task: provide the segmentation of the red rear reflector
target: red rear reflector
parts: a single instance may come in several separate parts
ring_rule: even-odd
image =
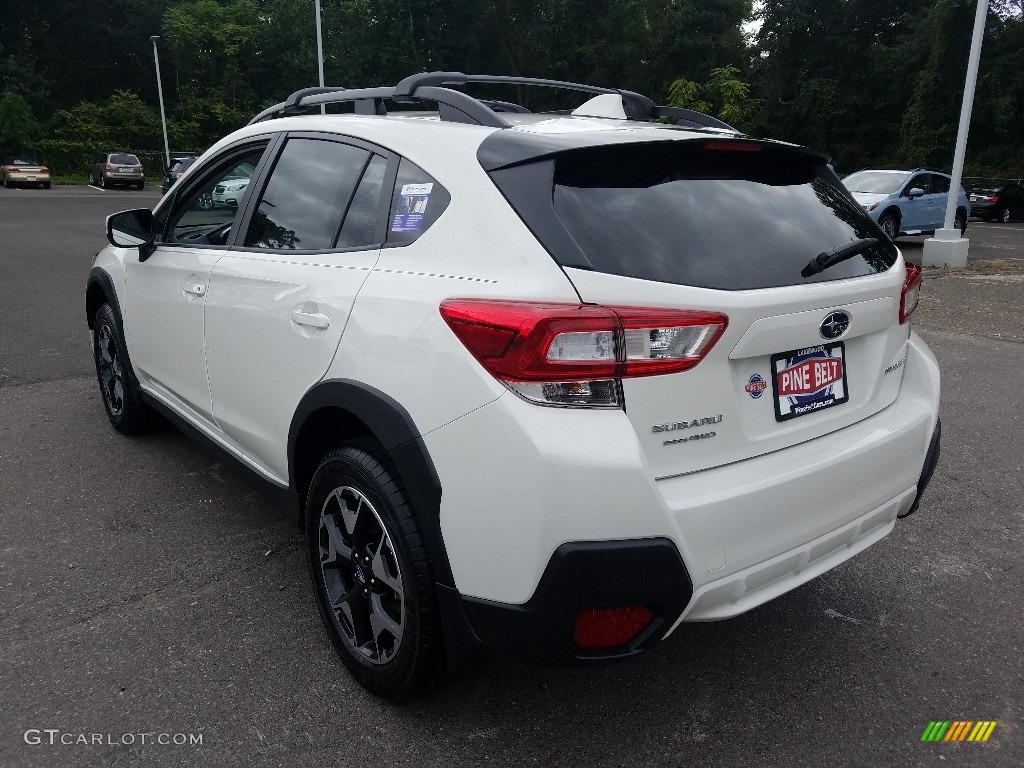
[[[650,610],[643,606],[630,606],[618,608],[581,610],[577,615],[574,633],[574,646],[580,649],[590,649],[609,648],[623,645],[632,640],[649,625],[654,617]]]
[[[756,152],[763,150],[763,145],[754,142],[734,141],[707,141],[703,143],[706,150],[719,151]]]
[[[917,306],[920,298],[922,269],[914,264],[906,264],[906,274],[901,294],[899,321],[902,324],[906,323]]]

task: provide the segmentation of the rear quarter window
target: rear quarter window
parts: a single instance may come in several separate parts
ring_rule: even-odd
[[[391,246],[406,245],[413,242],[434,224],[450,203],[450,194],[446,189],[424,170],[407,159],[402,157],[392,196],[387,239],[387,244]]]
[[[554,157],[549,191],[555,215],[570,239],[549,238],[548,249],[559,263],[639,279],[727,290],[759,289],[863,276],[887,270],[896,262],[897,250],[846,191],[823,158],[778,145],[739,141],[743,148],[728,148],[728,142],[699,140],[606,146],[567,151]],[[879,242],[862,253],[808,278],[800,276],[802,268],[816,255],[861,238],[877,238]],[[505,193],[521,215],[537,203],[520,205],[515,191]],[[531,227],[544,240],[549,227]],[[501,188],[501,170],[492,174]],[[573,243],[579,252],[567,253]]]

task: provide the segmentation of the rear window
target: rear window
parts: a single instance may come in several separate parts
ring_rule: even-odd
[[[555,157],[553,172],[553,207],[558,220],[589,264],[578,264],[578,257],[561,260],[557,251],[549,248],[561,264],[587,266],[601,272],[654,281],[728,290],[758,289],[862,276],[888,270],[895,262],[897,250],[843,188],[829,167],[819,158],[782,147],[741,142],[742,152],[719,140],[606,146],[565,152]],[[819,254],[858,239],[876,237],[879,242],[858,255],[808,278],[801,277],[802,267]]]
[[[137,165],[141,163],[136,155],[120,154],[112,154],[108,162],[112,164],[131,165]]]

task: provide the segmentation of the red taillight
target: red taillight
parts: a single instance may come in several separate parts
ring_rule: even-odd
[[[41,173],[49,173],[49,171],[48,167],[42,167],[40,170]]]
[[[987,198],[989,202],[996,203],[1000,202],[1000,198],[997,194],[988,198]]]
[[[474,356],[497,378],[509,381],[567,381],[591,378],[624,378],[686,371],[699,363],[726,329],[727,317],[721,313],[683,310],[551,303],[537,304],[527,302],[468,299],[452,299],[441,302],[440,311],[445,320]]]
[[[20,169],[12,167],[8,169],[8,173],[20,173]]]
[[[581,610],[577,615],[574,633],[574,646],[580,649],[592,649],[609,648],[623,645],[631,641],[646,628],[654,617],[650,610],[643,606],[630,606],[618,608]]]
[[[906,264],[906,274],[902,289],[899,316],[899,322],[902,324],[906,323],[917,306],[920,298],[922,269],[914,264]]]
[[[112,169],[112,165],[109,163],[108,162],[105,166],[105,170],[107,171],[111,171]]]
[[[142,165],[138,165],[136,168],[136,172],[140,172],[140,174],[144,170]]]
[[[634,307],[464,299],[449,299],[441,303],[439,312],[465,346],[490,373],[526,399],[542,404],[587,407],[610,407],[619,406],[618,381],[625,378],[681,372],[696,366],[707,354],[726,329],[727,316],[714,312]]]

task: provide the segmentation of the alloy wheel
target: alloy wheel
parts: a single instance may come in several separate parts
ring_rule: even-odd
[[[401,570],[394,546],[376,509],[362,492],[350,486],[337,487],[327,496],[320,515],[319,540],[320,567],[332,614],[341,635],[358,656],[370,664],[386,664],[394,658],[402,643],[406,622],[406,608]]]
[[[123,369],[114,338],[109,325],[103,325],[100,329],[97,336],[97,359],[99,370],[101,388],[108,411],[114,417],[120,416],[124,408],[124,386]]]

